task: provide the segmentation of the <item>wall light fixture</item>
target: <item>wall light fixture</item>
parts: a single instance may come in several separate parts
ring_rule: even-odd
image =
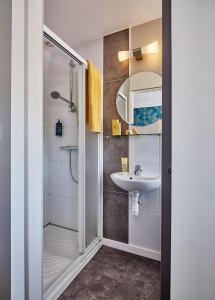
[[[159,49],[158,45],[158,41],[156,41],[140,48],[134,49],[135,50],[123,51],[119,51],[118,54],[118,58],[120,62],[121,62],[130,58],[135,57],[137,61],[139,61],[143,59],[143,55],[148,54],[158,53]]]

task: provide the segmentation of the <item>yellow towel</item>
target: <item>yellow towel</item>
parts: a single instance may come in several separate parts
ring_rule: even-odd
[[[89,61],[88,62],[88,71],[87,82],[88,80],[87,86],[88,84],[87,93],[87,122],[89,126],[90,131],[101,133],[101,74],[99,70]]]

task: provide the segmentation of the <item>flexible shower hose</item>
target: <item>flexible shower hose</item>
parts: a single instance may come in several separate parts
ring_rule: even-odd
[[[71,154],[72,151],[70,149],[69,153],[69,157],[70,171],[71,176],[73,181],[78,184],[78,180],[76,180],[73,174],[72,167]]]

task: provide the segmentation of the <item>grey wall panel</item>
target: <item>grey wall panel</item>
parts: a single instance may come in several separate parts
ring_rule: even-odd
[[[129,49],[129,30],[126,29],[109,35],[104,37],[104,77],[103,94],[104,98],[103,107],[104,136],[109,136],[109,140],[104,137],[103,152],[104,152],[103,167],[103,176],[104,180],[103,185],[104,208],[103,212],[104,216],[103,223],[104,237],[118,241],[128,243],[128,194],[120,189],[111,181],[110,176],[111,172],[121,171],[121,157],[128,157],[128,137],[112,137],[112,119],[119,119],[115,104],[116,94],[120,86],[129,75],[129,65],[128,61],[120,63],[118,59],[118,52],[122,49]],[[121,118],[122,131],[124,134],[128,126]]]

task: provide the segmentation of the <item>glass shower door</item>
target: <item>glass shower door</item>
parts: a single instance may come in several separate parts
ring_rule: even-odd
[[[85,208],[85,246],[87,247],[98,237],[99,207],[100,190],[99,165],[99,135],[91,132],[86,128],[86,153],[85,157],[86,161],[86,180],[85,185],[86,189]]]
[[[86,109],[85,102],[86,80],[86,70],[84,66],[80,66],[79,79],[79,99],[84,99],[79,105],[79,180],[79,247],[79,251],[84,253],[86,248],[95,240],[99,237],[98,226],[99,220],[100,186],[100,173],[99,163],[100,153],[99,149],[100,145],[100,136],[96,133],[90,132],[86,123]]]

